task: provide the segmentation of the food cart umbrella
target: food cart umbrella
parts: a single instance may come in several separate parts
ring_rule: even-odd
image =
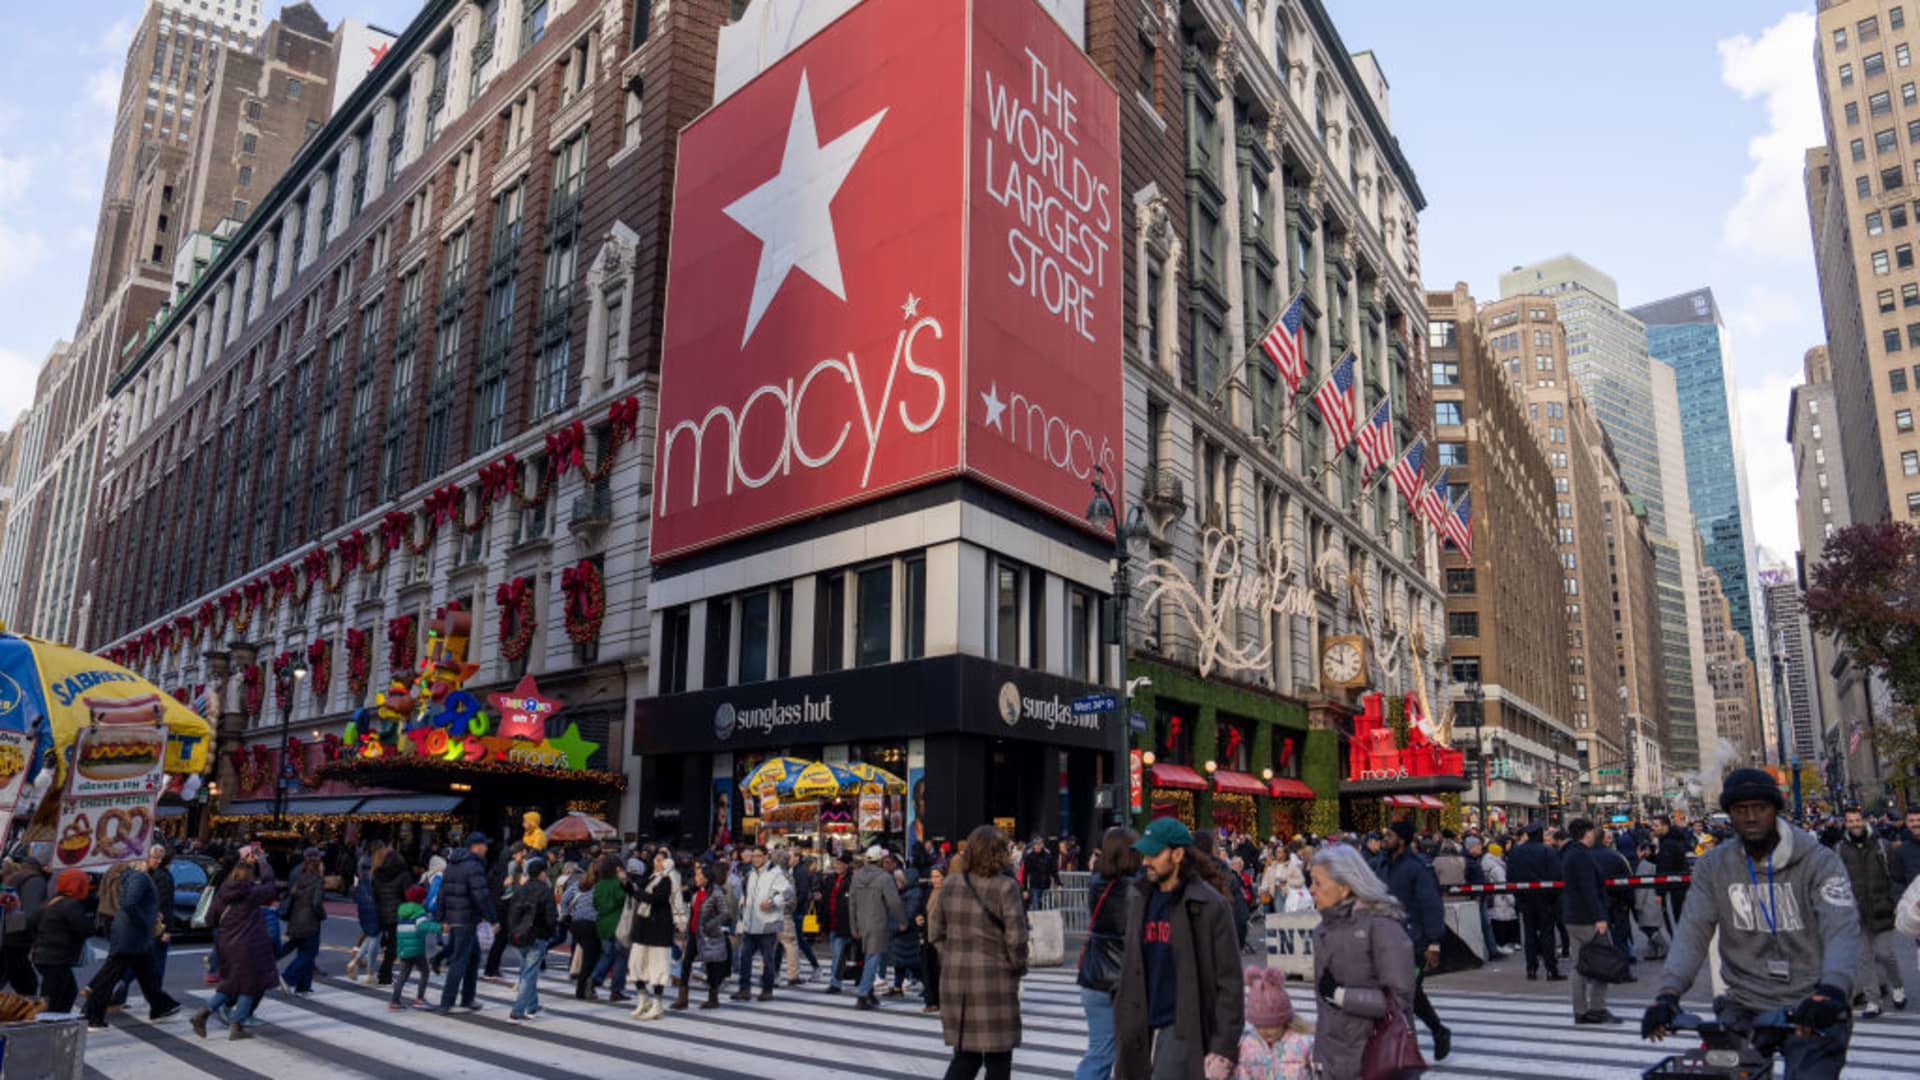
[[[845,767],[864,782],[863,783],[877,786],[883,794],[906,794],[907,786],[904,780],[884,769],[865,763],[852,763]]]
[[[601,819],[575,810],[553,824],[547,831],[548,840],[566,843],[577,843],[616,839],[619,835],[617,829]]]
[[[813,763],[793,757],[775,757],[759,765],[742,779],[741,788],[749,794],[761,796],[778,791],[780,786],[798,775]]]
[[[813,762],[775,789],[783,797],[804,800],[813,800],[836,797],[842,794],[856,792],[864,781],[846,766],[824,762]]]
[[[98,656],[39,639],[0,633],[0,730],[38,732],[30,775],[36,775],[52,750],[57,782],[64,781],[66,760],[77,733],[97,716],[108,722],[162,721],[169,730],[163,764],[167,773],[198,774],[206,771],[213,734],[207,721],[145,679]]]

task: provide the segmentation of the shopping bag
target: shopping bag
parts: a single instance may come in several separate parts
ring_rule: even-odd
[[[857,938],[849,941],[848,946],[843,950],[839,967],[835,974],[840,981],[858,981],[861,977],[864,964],[864,951],[861,941]]]
[[[491,950],[494,941],[495,931],[493,924],[483,922],[477,927],[476,936],[478,951],[484,954]]]
[[[1307,889],[1297,887],[1288,891],[1283,908],[1283,913],[1291,914],[1296,913],[1306,913],[1316,910],[1311,895]]]
[[[802,933],[810,936],[820,934],[820,923],[817,914],[810,911],[802,918]]]

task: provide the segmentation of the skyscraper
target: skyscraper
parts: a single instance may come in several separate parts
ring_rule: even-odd
[[[1749,657],[1757,656],[1749,586],[1753,564],[1753,532],[1745,466],[1744,443],[1738,417],[1727,332],[1711,288],[1699,288],[1628,310],[1645,324],[1649,356],[1674,369],[1684,440],[1684,461],[1689,499],[1704,549],[1706,563],[1719,578],[1735,628],[1744,639]]]
[[[1799,586],[1792,569],[1782,566],[1768,566],[1761,571],[1759,579],[1767,611],[1767,623],[1775,636],[1777,648],[1776,668],[1781,680],[1781,703],[1784,707],[1782,730],[1787,740],[1780,756],[1804,763],[1822,759],[1823,726],[1812,678],[1813,651]]]
[[[1499,287],[1504,298],[1533,293],[1551,298],[1567,331],[1568,367],[1612,445],[1626,491],[1640,500],[1654,553],[1663,665],[1667,687],[1671,764],[1676,771],[1697,770],[1716,742],[1710,687],[1701,646],[1702,634],[1692,540],[1693,518],[1684,476],[1678,468],[1663,476],[1663,463],[1682,461],[1678,400],[1672,369],[1649,358],[1645,324],[1620,307],[1614,279],[1576,257],[1567,254],[1502,274]]]

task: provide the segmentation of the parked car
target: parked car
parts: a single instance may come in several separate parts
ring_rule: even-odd
[[[219,864],[210,859],[195,855],[181,855],[174,858],[168,867],[175,880],[174,906],[167,919],[168,927],[176,943],[184,940],[211,939],[212,932],[203,921],[195,918],[204,891],[216,884],[221,874]]]

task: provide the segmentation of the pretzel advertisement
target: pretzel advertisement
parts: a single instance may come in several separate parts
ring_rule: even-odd
[[[97,870],[143,857],[153,835],[157,801],[163,785],[162,762],[166,733],[158,725],[147,723],[97,723],[78,732],[55,833],[54,854],[58,867]]]
[[[6,837],[27,780],[27,770],[32,757],[34,737],[30,732],[0,731],[0,838]]]

